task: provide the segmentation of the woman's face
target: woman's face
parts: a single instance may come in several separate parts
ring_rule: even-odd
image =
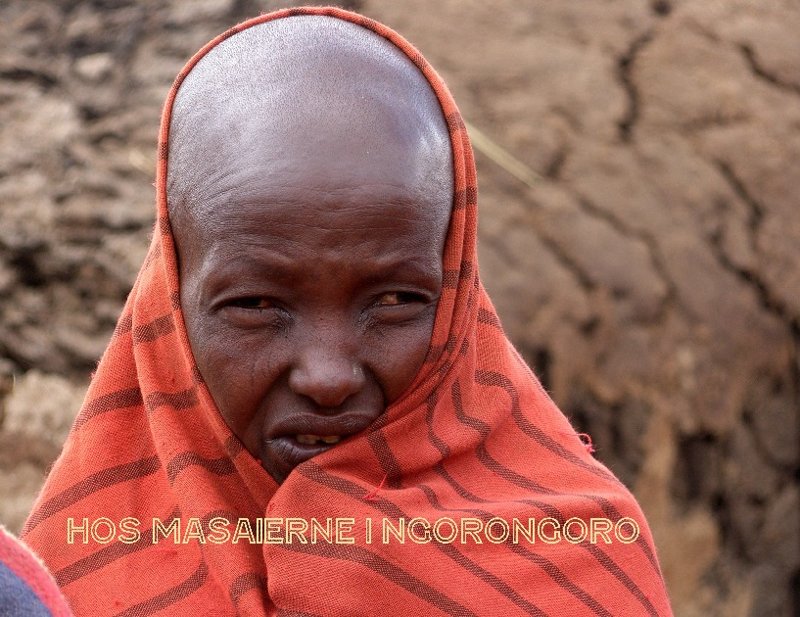
[[[367,427],[407,390],[422,365],[429,346],[442,280],[442,255],[452,197],[449,143],[444,144],[402,129],[402,110],[393,110],[384,141],[374,139],[377,117],[360,129],[328,123],[327,127],[265,135],[262,142],[272,146],[238,149],[227,165],[203,176],[202,207],[172,218],[180,260],[181,304],[194,357],[213,398],[229,427],[278,483],[283,481],[295,466]],[[223,142],[207,144],[207,148],[227,148]]]

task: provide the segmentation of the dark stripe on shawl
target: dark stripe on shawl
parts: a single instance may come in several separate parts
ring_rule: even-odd
[[[266,586],[266,578],[263,573],[255,572],[246,572],[236,577],[231,583],[229,587],[229,592],[234,605],[238,605],[242,596],[253,589],[265,590]]]
[[[451,545],[446,545],[435,543],[432,546],[444,554],[466,571],[486,584],[492,587],[511,602],[524,609],[528,614],[546,617],[545,613],[517,593],[511,586],[491,572],[486,570],[461,553]],[[317,465],[310,465],[310,461],[297,469],[305,476],[320,484],[343,494],[360,500],[364,493],[363,487],[333,474],[329,474]],[[401,510],[397,505],[378,494],[376,499],[367,503],[372,507],[388,516],[408,518],[408,514]]]
[[[145,530],[140,531],[140,537],[138,541],[128,544],[117,541],[100,549],[93,553],[76,561],[52,574],[61,588],[95,571],[112,563],[116,560],[152,546],[152,527]],[[168,516],[168,521],[181,515],[177,508]]]
[[[560,586],[577,598],[596,614],[611,617],[613,616],[589,594],[570,581],[552,562],[532,553],[523,547],[518,550],[512,547],[513,551],[520,554],[526,559],[533,562],[542,569]],[[440,511],[462,511],[476,514],[486,520],[492,517],[491,513],[475,509],[471,510],[447,508],[441,506],[435,493],[431,488],[421,482],[413,486],[423,491],[433,507]],[[446,459],[449,454],[449,446],[434,433],[432,420],[435,403],[432,397],[428,399],[428,411],[426,415],[426,421],[429,439]],[[435,464],[434,469],[447,475],[454,485],[459,485],[446,471],[442,462]],[[563,521],[563,517],[554,506],[550,509],[559,515],[559,519]],[[453,383],[453,390],[457,389],[458,382]]]
[[[462,117],[459,112],[453,112],[448,114],[445,119],[451,136],[455,136],[456,133],[462,131],[467,131],[464,123]]]
[[[469,279],[473,274],[473,265],[471,261],[467,260],[461,260],[459,270],[446,270],[443,272],[442,283],[443,288],[452,289],[457,289],[459,281]]]
[[[128,313],[120,318],[117,324],[113,333],[113,337],[119,337],[130,332],[132,330],[132,326],[133,318],[131,313]]]
[[[427,358],[435,358],[444,351],[451,352],[455,349],[457,340],[456,335],[450,334],[444,344],[435,344],[430,346],[430,348]],[[452,365],[452,359],[449,363],[445,363],[441,369],[441,373],[446,373]]]
[[[443,272],[442,279],[442,287],[448,289],[456,289],[457,287],[459,276],[459,272],[456,270],[447,270]]]
[[[332,545],[327,543],[307,544],[292,543],[281,546],[285,549],[331,559],[344,560],[359,564],[371,570],[396,585],[405,589],[418,598],[427,602],[446,614],[461,617],[479,617],[468,609],[386,559],[358,545]]]
[[[386,445],[385,440],[379,437],[378,431],[368,434],[367,439],[377,458],[381,467],[387,476],[388,486],[393,488],[397,488],[399,479],[402,473],[402,469],[394,455]]]
[[[161,243],[159,238],[151,248],[146,255],[143,264],[142,269],[144,270],[148,268],[152,262],[161,256]]]
[[[473,207],[477,205],[477,188],[473,185],[469,185],[464,189],[460,189],[455,192],[454,197],[454,210],[462,209],[468,206],[472,206]]]
[[[75,429],[79,428],[96,416],[107,412],[141,405],[143,402],[142,394],[138,386],[131,388],[123,389],[104,395],[98,397],[89,402],[76,420],[75,425]]]
[[[584,542],[579,545],[588,550],[607,571],[620,581],[643,606],[648,614],[658,617],[657,612],[652,604],[637,585],[627,575],[605,552],[593,544]],[[454,407],[457,419],[466,425],[471,426],[483,436],[488,434],[488,426],[479,419],[468,416],[464,413],[460,398],[460,386],[456,381],[452,387]],[[432,470],[444,479],[459,496],[468,501],[475,503],[493,503],[470,492],[451,476],[442,463],[438,463]],[[537,500],[523,499],[512,502],[534,506],[548,516],[557,520],[563,525],[565,518],[562,512],[551,504]],[[449,447],[433,432],[433,405],[430,405],[426,417],[429,433],[429,437],[433,443],[437,444],[445,458],[449,452]],[[426,494],[431,504],[437,507],[431,500],[431,496]],[[422,490],[428,487],[421,485]]]
[[[233,459],[245,449],[243,445],[236,435],[232,433],[226,440],[224,446],[225,450],[230,458]]]
[[[172,229],[170,221],[168,215],[158,217],[157,224],[161,235],[168,236],[172,236]],[[168,149],[168,143],[167,146]]]
[[[166,406],[178,410],[190,408],[198,404],[197,391],[196,386],[193,386],[188,389],[173,393],[156,391],[148,394],[146,398],[146,406],[149,412],[154,411],[157,407]]]
[[[168,476],[170,483],[173,483],[177,475],[185,469],[191,466],[199,466],[211,473],[220,476],[229,475],[235,473],[235,468],[230,458],[226,456],[213,459],[206,458],[194,452],[188,451],[176,455],[170,460],[166,467]]]
[[[486,309],[482,307],[478,309],[478,313],[477,317],[478,323],[488,324],[502,331],[502,328],[499,320],[495,313]]]
[[[143,325],[136,326],[133,331],[133,337],[134,343],[138,343],[151,342],[161,337],[174,331],[175,326],[172,314],[168,314],[157,318]]]
[[[498,387],[504,390],[511,399],[512,415],[517,425],[523,433],[536,441],[541,445],[568,462],[605,480],[610,481],[621,487],[620,482],[611,474],[606,471],[584,461],[571,452],[565,449],[561,444],[554,440],[537,426],[533,424],[522,414],[519,402],[519,397],[513,384],[505,375],[494,371],[477,370],[475,374],[475,380],[479,385]]]
[[[595,614],[605,617],[614,617],[610,612],[589,594],[574,583],[551,561],[537,554],[518,544],[506,542],[505,546],[525,559],[532,562],[546,573],[554,582],[581,602]],[[423,491],[429,502],[439,512],[463,512],[472,514],[486,521],[493,517],[492,513],[484,510],[461,508],[450,508],[442,506],[432,488],[422,483],[413,486]]]
[[[110,467],[94,473],[52,497],[41,505],[29,519],[23,531],[23,536],[33,530],[38,524],[69,506],[105,488],[156,473],[160,468],[160,462],[158,456],[151,456],[127,463]]]
[[[648,614],[654,617],[660,617],[657,610],[634,581],[601,549],[596,545],[589,543],[586,548],[601,564],[608,571],[623,584],[630,592],[642,605],[647,610]]]
[[[517,425],[522,432],[556,454],[579,467],[613,483],[620,487],[624,488],[617,478],[605,471],[591,465],[580,459],[546,434],[538,427],[529,422],[522,414],[516,390],[508,378],[499,373],[479,370],[476,374],[476,382],[482,385],[488,385],[502,388],[510,396],[512,407],[512,415]],[[621,514],[613,504],[605,498],[595,495],[579,495],[595,501],[609,517],[621,518]],[[650,547],[640,534],[635,543],[641,549],[656,572],[663,578],[655,556]],[[525,486],[522,482],[517,484]]]
[[[149,599],[139,603],[116,615],[116,617],[144,617],[158,612],[188,597],[200,589],[208,578],[208,567],[202,560],[197,569],[191,576],[181,583]]]
[[[634,582],[599,548],[589,543],[581,543],[598,561],[605,569],[622,583],[642,604],[650,615],[657,617],[657,613],[650,602]],[[479,497],[470,492],[454,479],[440,462],[431,469],[447,482],[458,495],[468,501],[480,503],[492,503],[491,501]],[[516,503],[523,503],[537,508],[548,516],[557,520],[563,524],[565,517],[556,507],[550,504],[536,500],[526,499],[522,500],[512,500]],[[431,505],[438,507],[438,500],[434,503],[435,494],[430,488],[423,484],[415,485],[425,492]],[[431,438],[443,446],[443,451],[450,450],[436,435],[430,434]],[[481,513],[483,517],[491,517],[490,513],[477,510],[463,510],[464,511]],[[438,509],[451,510],[461,510],[442,507]],[[431,491],[430,495],[427,491]]]
[[[480,462],[495,474],[510,482],[533,492],[550,495],[562,494],[552,489],[544,486],[504,466],[491,456],[488,451],[485,443],[491,433],[489,425],[477,418],[469,416],[464,412],[460,394],[460,385],[456,380],[451,387],[451,398],[457,419],[462,423],[478,432],[482,439],[475,451],[476,456]]]

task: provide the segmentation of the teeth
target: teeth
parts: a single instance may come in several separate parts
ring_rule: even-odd
[[[333,444],[337,443],[341,440],[341,436],[320,436],[308,434],[299,434],[294,437],[298,443],[308,445],[315,445],[321,441],[326,444]]]

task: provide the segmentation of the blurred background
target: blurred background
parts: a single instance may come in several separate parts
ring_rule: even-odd
[[[382,21],[409,38],[444,76],[471,128],[478,152],[481,271],[508,333],[575,427],[592,435],[598,456],[636,493],[654,532],[677,616],[800,616],[800,478],[798,461],[800,392],[800,35],[800,4],[795,0],[437,0],[355,0],[339,4]],[[264,11],[301,4],[250,0],[3,0],[0,4],[0,522],[18,531],[81,403],[90,374],[107,342],[147,247],[153,223],[155,147],[161,104],[176,73],[195,50],[230,25]]]

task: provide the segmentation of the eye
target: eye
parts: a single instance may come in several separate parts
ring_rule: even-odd
[[[423,301],[422,295],[409,292],[389,292],[381,295],[376,301],[376,305],[381,306],[394,306]]]
[[[274,333],[285,332],[292,320],[288,311],[276,300],[263,296],[244,296],[225,300],[217,306],[218,314],[228,325],[245,330],[254,329],[261,332],[267,330]]]
[[[256,310],[263,310],[273,308],[274,304],[267,298],[263,297],[244,297],[242,298],[236,298],[229,303],[229,306],[245,309]]]
[[[366,323],[375,327],[386,326],[401,326],[416,323],[431,305],[431,300],[429,296],[419,292],[391,291],[378,294],[368,309],[363,314]]]

